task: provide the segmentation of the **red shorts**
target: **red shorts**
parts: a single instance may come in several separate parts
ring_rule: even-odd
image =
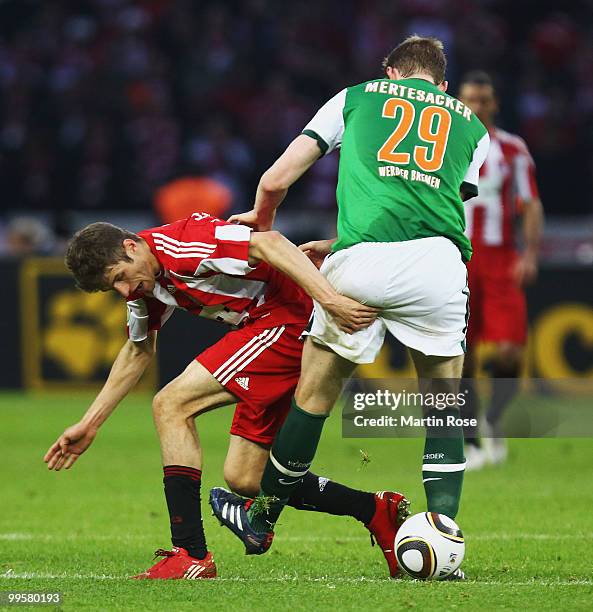
[[[220,340],[195,358],[230,392],[239,398],[234,415],[230,433],[270,447],[275,436],[286,417],[299,379],[303,341],[299,339],[306,325],[286,324],[267,329],[254,329],[250,326],[229,332]]]
[[[468,274],[470,293],[470,315],[468,333],[468,344],[480,342],[509,342],[521,345],[527,341],[527,311],[525,295],[522,289],[513,282],[512,270],[518,256],[516,252],[507,248],[481,246],[476,251],[468,265]]]

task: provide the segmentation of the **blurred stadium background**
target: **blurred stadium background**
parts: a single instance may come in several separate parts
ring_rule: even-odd
[[[134,230],[150,226],[180,210],[209,208],[222,216],[249,208],[259,176],[325,100],[346,85],[378,75],[382,56],[409,33],[432,34],[444,40],[449,59],[450,89],[454,94],[461,75],[469,69],[485,69],[494,76],[501,99],[500,125],[525,137],[534,156],[547,219],[539,283],[530,289],[531,343],[527,371],[542,377],[592,376],[593,284],[593,0],[578,0],[561,4],[545,0],[326,0],[314,2],[147,0],[89,0],[67,1],[3,0],[0,4],[0,257],[5,289],[1,321],[4,348],[0,388],[41,388],[88,385],[103,378],[123,338],[123,309],[115,296],[84,296],[74,290],[59,260],[71,232],[94,220],[108,220]],[[292,190],[279,216],[278,227],[296,242],[333,234],[337,156],[328,156]],[[225,331],[200,320],[195,334],[179,334],[184,319],[178,313],[162,336],[160,364],[148,385],[169,380],[195,354]],[[410,371],[401,350],[391,344],[376,367],[364,371],[377,377]]]

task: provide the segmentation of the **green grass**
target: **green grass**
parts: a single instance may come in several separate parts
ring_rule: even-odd
[[[381,551],[371,547],[366,530],[352,519],[288,510],[282,516],[273,549],[262,557],[246,557],[239,542],[205,511],[205,529],[222,578],[214,581],[134,582],[125,577],[150,566],[154,549],[169,546],[168,526],[162,488],[158,443],[152,426],[149,396],[133,396],[119,408],[86,455],[68,472],[50,473],[42,462],[44,452],[66,425],[76,421],[87,406],[90,396],[0,394],[0,440],[5,457],[0,466],[2,510],[0,517],[0,590],[61,591],[64,595],[63,609],[221,610],[388,609],[591,609],[593,602],[593,535],[592,488],[593,444],[588,439],[512,441],[510,459],[505,466],[467,475],[459,522],[468,540],[464,570],[472,579],[464,583],[423,583],[410,580],[388,581]],[[362,489],[402,489],[412,500],[414,513],[425,509],[419,468],[422,440],[341,440],[337,413],[327,425],[313,470]],[[205,452],[203,498],[212,485],[223,484],[221,476],[232,410],[226,409],[200,417],[198,424]],[[370,461],[362,467],[360,449],[368,453]]]

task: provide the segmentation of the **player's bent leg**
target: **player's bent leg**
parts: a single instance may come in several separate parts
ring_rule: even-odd
[[[267,550],[271,544],[274,534],[262,533],[253,530],[246,513],[253,501],[242,496],[253,497],[259,491],[262,472],[269,455],[269,449],[263,445],[239,436],[231,434],[230,441],[224,468],[224,477],[231,491],[221,487],[210,489],[209,502],[214,515],[222,525],[229,529],[244,542],[247,554],[261,554]]]
[[[235,402],[236,398],[223,387],[204,366],[194,360],[183,372],[157,393],[153,401],[153,416],[160,440],[163,465],[178,464],[201,469],[201,452],[193,417],[205,411]]]
[[[224,465],[224,478],[231,491],[239,495],[249,498],[255,497],[260,489],[261,478],[269,455],[269,448],[242,437],[231,434],[227,454]]]
[[[340,393],[343,379],[349,377],[356,365],[315,344],[308,338],[303,352],[301,376],[297,396],[306,408],[300,407],[294,399],[285,421],[277,434],[262,476],[260,493],[247,507],[217,488],[211,491],[210,499],[215,515],[239,537],[245,545],[247,554],[261,554],[270,548],[273,536],[273,528],[282,510],[309,470],[317,448],[324,422]],[[235,518],[231,525],[227,518],[232,511]],[[239,512],[241,526],[237,528],[236,513]]]
[[[327,478],[318,476],[309,471],[304,475],[301,483],[289,500],[287,505],[299,510],[311,511],[341,516],[351,516],[366,525],[371,523],[376,511],[375,494],[350,488]],[[260,490],[261,479],[269,453],[269,449],[261,445],[236,435],[231,435],[228,451],[224,466],[224,478],[232,492],[247,498],[254,498]]]
[[[205,411],[235,401],[234,396],[224,389],[200,363],[193,361],[183,373],[158,392],[153,401],[153,415],[160,441],[163,464],[165,495],[170,517],[171,538],[174,548],[170,551],[159,549],[155,555],[165,557],[146,571],[134,578],[140,579],[188,579],[211,578],[216,577],[216,567],[211,554],[207,549],[201,514],[201,449],[193,417]]]
[[[300,485],[290,498],[287,505],[299,510],[312,511],[340,516],[350,516],[363,523],[370,533],[373,544],[377,542],[387,561],[391,578],[398,574],[397,560],[394,553],[393,544],[397,531],[409,513],[409,502],[402,494],[389,491],[374,493],[353,489],[324,477],[308,472]],[[253,497],[259,492],[261,478],[269,452],[267,447],[232,434],[224,468],[225,479],[232,492],[240,496]],[[231,516],[230,505],[235,504],[245,507],[246,500],[235,498],[222,488],[216,488],[211,493],[211,504],[221,512],[214,512],[221,522],[233,530],[238,528],[237,517],[241,518],[241,507],[236,508]],[[229,503],[224,518],[222,514],[225,503]]]
[[[291,408],[275,439],[262,477],[260,498],[274,500],[265,504],[264,512],[258,505],[253,505],[249,515],[256,529],[271,531],[287,501],[300,484],[307,473],[315,455],[324,423],[340,394],[344,379],[349,377],[355,368],[354,364],[308,338],[303,351],[301,376]]]
[[[303,482],[290,498],[287,505],[302,510],[320,512],[341,516],[350,516],[361,522],[370,532],[372,545],[377,543],[385,556],[391,577],[398,575],[398,565],[394,550],[394,541],[400,526],[409,514],[409,501],[400,493],[392,491],[381,491],[374,493],[353,489],[337,482],[308,472],[303,478]]]
[[[427,426],[422,472],[428,511],[444,514],[454,519],[459,508],[465,465],[463,442],[463,431],[461,425],[449,424],[441,427],[440,422],[448,423],[449,418],[455,419],[460,416],[458,408],[447,408],[443,410],[432,410],[424,416],[436,418],[434,426]],[[463,365],[463,355],[452,357],[439,357],[423,355],[417,351],[410,350],[423,391],[451,393],[457,393]]]

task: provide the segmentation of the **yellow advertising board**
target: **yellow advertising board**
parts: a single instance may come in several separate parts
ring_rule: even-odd
[[[20,272],[21,336],[24,386],[29,389],[62,389],[100,386],[104,382],[119,351],[127,339],[126,326],[126,309],[121,297],[112,292],[103,292],[88,294],[77,289],[62,260],[58,258],[32,258],[23,261]],[[138,384],[138,389],[154,389],[156,385],[156,359]]]

